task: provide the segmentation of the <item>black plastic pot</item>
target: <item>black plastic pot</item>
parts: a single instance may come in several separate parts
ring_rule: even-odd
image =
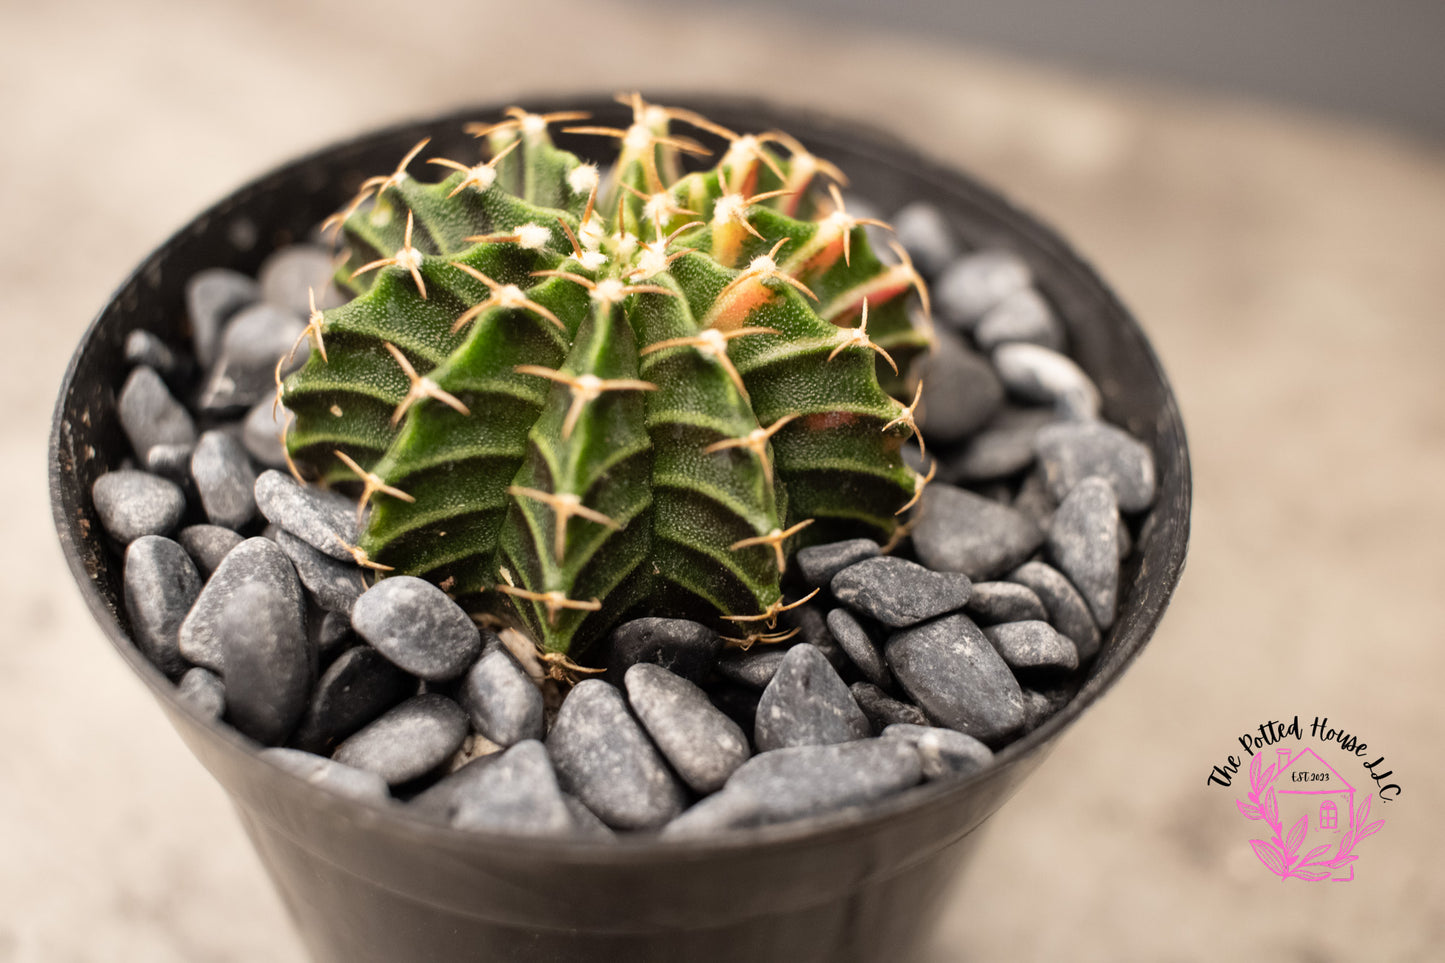
[[[785,129],[848,172],[856,190],[886,210],[925,197],[945,211],[970,244],[1007,246],[1025,257],[1067,326],[1076,358],[1102,388],[1106,418],[1128,428],[1152,446],[1159,471],[1159,498],[1123,576],[1120,615],[1075,700],[1044,724],[1000,753],[994,766],[966,780],[926,785],[864,811],[700,841],[623,840],[620,844],[536,840],[454,831],[332,795],[264,762],[237,732],[191,714],[128,637],[119,560],[107,547],[88,497],[91,483],[128,454],[115,412],[115,395],[125,376],[122,348],[128,332],[143,327],[179,344],[186,341],[183,283],[201,268],[221,265],[253,273],[269,250],[303,236],[349,197],[363,177],[389,169],[420,136],[431,135],[435,151],[463,157],[476,150],[462,122],[499,115],[499,107],[485,107],[380,131],[304,157],[244,187],[202,214],[160,247],[125,281],[87,332],[65,376],[52,430],[50,464],[53,509],[60,539],[85,601],[120,654],[150,688],[188,746],[226,789],[314,957],[323,961],[404,960],[851,961],[904,960],[918,950],[981,824],[1040,762],[1060,734],[1116,680],[1154,632],[1183,567],[1189,526],[1190,474],[1180,413],[1158,362],[1135,321],[1094,272],[1054,233],[971,179],[899,147],[889,138],[802,112],[744,101],[691,97],[677,99],[730,127],[746,130]],[[625,123],[625,111],[608,100],[528,103],[530,110],[586,107],[603,123]],[[585,155],[597,143],[561,135],[558,143]]]

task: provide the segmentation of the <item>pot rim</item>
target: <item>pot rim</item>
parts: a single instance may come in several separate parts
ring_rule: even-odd
[[[1139,610],[1110,664],[1096,670],[1065,705],[1036,728],[998,751],[989,767],[963,777],[927,782],[863,807],[777,824],[729,831],[707,838],[667,839],[655,834],[619,834],[614,840],[532,837],[454,828],[411,816],[402,804],[376,806],[321,789],[261,758],[255,745],[221,720],[202,719],[176,697],[176,687],[142,655],[99,589],[82,553],[83,538],[70,514],[85,496],[64,468],[67,400],[73,395],[80,364],[112,306],[134,285],[144,283],[169,252],[183,245],[195,228],[304,166],[322,163],[368,142],[386,140],[408,130],[440,128],[499,113],[504,103],[470,106],[370,129],[286,160],[219,199],[177,229],[120,282],[85,331],[66,368],[50,429],[48,474],[53,518],[67,564],[89,609],[116,650],[159,699],[168,715],[184,714],[249,764],[284,772],[294,787],[339,819],[372,825],[399,837],[452,850],[493,851],[587,864],[643,863],[684,858],[702,859],[746,851],[828,844],[914,812],[946,806],[983,787],[1012,763],[1043,752],[1126,671],[1156,630],[1182,573],[1188,546],[1192,489],[1189,452],[1176,397],[1155,351],[1135,319],[1100,274],[1053,229],[966,172],[935,160],[879,128],[766,99],[673,91],[653,102],[685,105],[706,115],[711,111],[741,112],[786,120],[804,143],[846,135],[850,149],[888,166],[901,168],[941,189],[960,182],[1009,217],[1035,250],[1089,281],[1123,325],[1123,333],[1141,349],[1165,396],[1158,420],[1179,438],[1178,446],[1164,453],[1174,472],[1158,471],[1158,478],[1177,478],[1177,489],[1169,493],[1161,486],[1152,512],[1162,510],[1167,496],[1180,512],[1162,572],[1151,573],[1161,590],[1131,601]],[[514,99],[538,111],[569,108],[605,109],[614,103],[591,92],[574,97],[544,96]],[[1113,632],[1127,624],[1122,609]],[[66,502],[67,487],[77,499]]]

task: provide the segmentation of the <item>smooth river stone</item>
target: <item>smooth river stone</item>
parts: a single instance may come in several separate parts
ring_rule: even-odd
[[[965,614],[955,614],[898,632],[889,639],[884,654],[900,685],[934,723],[969,734],[992,746],[1001,745],[1023,728],[1025,716],[1022,692],[1010,669],[981,631]]]

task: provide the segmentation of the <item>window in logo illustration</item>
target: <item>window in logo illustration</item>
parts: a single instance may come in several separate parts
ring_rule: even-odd
[[[1369,821],[1372,793],[1357,791],[1311,747],[1293,753],[1287,748],[1277,748],[1275,762],[1265,767],[1266,750],[1253,755],[1249,769],[1251,790],[1246,799],[1236,799],[1239,812],[1251,821],[1263,821],[1271,835],[1250,840],[1254,853],[1269,871],[1282,879],[1347,882],[1353,880],[1356,845],[1381,830],[1384,820]]]

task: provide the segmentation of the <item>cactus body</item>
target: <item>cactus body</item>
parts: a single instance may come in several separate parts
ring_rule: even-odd
[[[628,612],[747,620],[760,629],[781,607],[781,575],[789,552],[806,544],[859,535],[888,539],[919,483],[899,454],[912,428],[911,411],[883,390],[929,340],[911,321],[904,302],[919,280],[907,263],[886,265],[871,251],[865,231],[818,182],[829,168],[785,137],[786,155],[681,111],[666,111],[633,98],[634,118],[605,185],[594,168],[552,145],[545,118],[518,112],[486,132],[494,160],[458,170],[440,183],[419,183],[404,171],[368,182],[358,200],[337,217],[349,246],[336,280],[356,298],[311,318],[312,356],[283,385],[282,399],[296,417],[286,443],[295,463],[328,484],[361,483],[370,513],[356,554],[369,565],[423,577],[525,629],[546,653],[576,653]],[[668,129],[674,118],[723,134],[731,145],[714,168],[680,176],[678,155],[697,148]]]

